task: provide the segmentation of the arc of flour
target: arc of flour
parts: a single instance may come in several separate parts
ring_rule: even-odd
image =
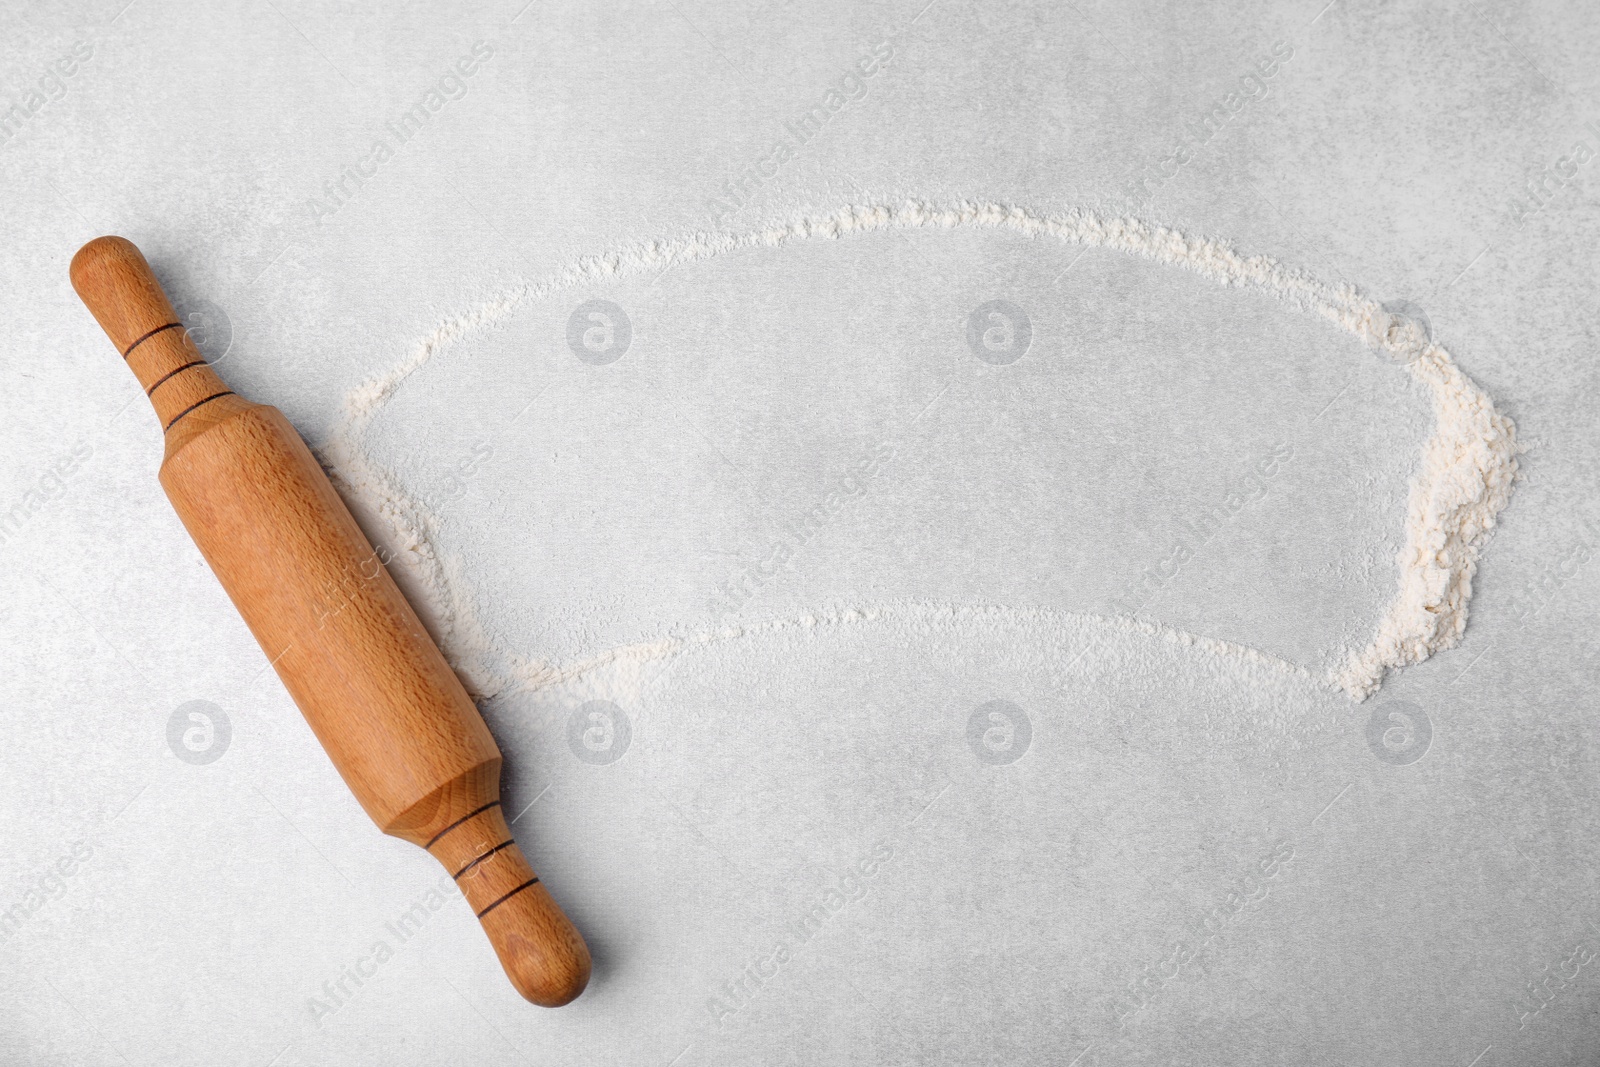
[[[471,685],[485,697],[514,686],[539,686],[566,673],[499,646],[484,626],[453,564],[436,552],[437,520],[369,457],[361,444],[375,416],[406,380],[446,347],[506,318],[526,303],[570,288],[744,250],[893,229],[991,228],[1116,251],[1183,268],[1226,286],[1248,286],[1272,295],[1298,310],[1324,318],[1368,345],[1401,360],[1432,397],[1434,426],[1410,483],[1404,545],[1398,557],[1399,585],[1366,647],[1348,652],[1325,680],[1360,701],[1378,689],[1388,671],[1414,664],[1458,643],[1465,630],[1476,562],[1514,488],[1518,450],[1514,424],[1418,325],[1390,314],[1350,284],[1334,286],[1264,255],[1244,255],[1220,239],[1190,236],[1134,217],[1106,218],[1081,208],[1050,216],[996,203],[962,201],[944,205],[910,201],[900,205],[847,206],[741,233],[695,233],[667,240],[646,241],[575,261],[545,278],[517,286],[465,312],[447,318],[393,367],[354,389],[344,400],[343,419],[321,451],[338,479],[392,531],[413,597],[420,594],[437,634]]]
[[[531,690],[575,682],[605,671],[636,672],[646,666],[740,640],[789,633],[814,635],[849,627],[881,626],[926,633],[1005,626],[1060,630],[1077,623],[1102,633],[1138,636],[1172,646],[1194,648],[1242,667],[1266,671],[1276,676],[1313,682],[1313,674],[1299,665],[1242,644],[1192,634],[1152,621],[1127,616],[1107,617],[1035,607],[1020,608],[990,603],[963,603],[902,599],[787,618],[781,617],[746,622],[607,649],[557,665],[529,662],[512,665],[520,688]]]

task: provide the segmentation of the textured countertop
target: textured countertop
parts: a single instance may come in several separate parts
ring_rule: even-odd
[[[0,352],[0,782],[0,1062],[21,1064],[877,1063],[1588,1064],[1600,1033],[1595,718],[1600,529],[1595,280],[1600,277],[1600,15],[1579,4],[1159,3],[511,3],[422,5],[121,1],[0,13],[0,281],[7,328]],[[473,692],[506,754],[505,804],[524,852],[592,945],[595,979],[578,1003],[546,1012],[515,996],[471,914],[427,854],[377,833],[343,785],[159,491],[160,432],[138,388],[67,283],[71,253],[102,232],[141,246],[206,354],[239,393],[282,409],[318,451]],[[1379,305],[1432,340],[1517,429],[1519,480],[1476,564],[1465,637],[1355,701],[1329,679],[1371,640],[1417,554],[1407,517],[1442,395],[1327,309]],[[1453,445],[1438,458],[1470,497],[1482,473]]]

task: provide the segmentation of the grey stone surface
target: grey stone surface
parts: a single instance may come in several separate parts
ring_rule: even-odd
[[[0,170],[8,226],[0,246],[1,418],[0,673],[0,1061],[22,1063],[886,1063],[1573,1065],[1593,1062],[1600,963],[1596,820],[1597,330],[1600,18],[1585,4],[1218,3],[725,2],[385,5],[114,0],[63,10],[10,5],[0,16]],[[398,363],[441,321],[589,254],[908,198],[1134,214],[1417,306],[1464,369],[1518,420],[1524,477],[1479,570],[1466,641],[1391,680],[1369,701],[1087,625],[1276,446],[1293,456],[1138,612],[1151,622],[1260,649],[1319,673],[1367,635],[1393,591],[1408,486],[1432,413],[1403,373],[1339,332],[1260,295],[1123,255],[981,229],[894,231],[755,249],[548,294],[444,348],[379,411],[365,439],[374,459],[437,517],[439,547],[502,645],[548,663],[735,625],[748,632],[627,673],[603,670],[482,703],[507,756],[506,795],[522,847],[595,948],[595,983],[573,1007],[548,1013],[519,1001],[459,899],[403,944],[385,926],[439,881],[432,859],[375,831],[334,772],[158,490],[159,434],[137,387],[69,287],[66,264],[81,242],[114,231],[140,244],[235,389],[284,410],[314,445],[331,439],[349,390]],[[1021,357],[979,358],[968,320],[999,306],[1028,318]],[[1229,92],[1239,109],[1180,165],[1162,162]],[[775,164],[773,145],[832,89],[844,103]],[[588,327],[625,315],[626,349],[580,352]],[[887,604],[912,613],[838,626],[801,619]],[[393,127],[433,89],[439,108],[407,138]],[[393,952],[358,985],[342,977],[381,941]],[[755,572],[754,592],[732,604],[718,591]]]

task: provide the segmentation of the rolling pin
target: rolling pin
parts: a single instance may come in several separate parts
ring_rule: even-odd
[[[540,882],[513,839],[500,803],[501,753],[480,714],[302,439],[278,409],[245,400],[231,391],[200,355],[140,251],[126,239],[105,235],[80,248],[70,266],[72,285],[147,392],[166,437],[159,479],[178,515],[356,799],[383,832],[417,844],[433,854],[454,878],[481,922],[512,984],[528,1000],[545,1007],[566,1004],[584,991],[591,961],[583,939]]]

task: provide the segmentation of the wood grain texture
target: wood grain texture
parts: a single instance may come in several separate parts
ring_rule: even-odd
[[[514,985],[530,1002],[550,1006],[567,1003],[584,990],[591,964],[586,946],[513,842],[499,802],[501,754],[480,714],[303,441],[280,411],[235,396],[199,355],[138,248],[120,237],[101,237],[82,247],[71,265],[72,284],[146,389],[165,433],[166,451],[159,478],[173,506],[352,792],[382,831],[425,847],[455,876]]]

